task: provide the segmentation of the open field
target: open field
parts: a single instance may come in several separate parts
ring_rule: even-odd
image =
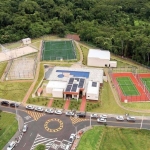
[[[2,112],[1,114],[0,123],[0,130],[1,128],[0,133],[0,150],[4,149],[3,148],[8,142],[16,132],[18,128],[18,124],[16,118],[15,120],[15,116],[14,114],[6,113]]]
[[[4,72],[7,65],[7,62],[1,62],[0,65],[0,78],[1,78]]]
[[[92,129],[86,132],[82,137],[78,147],[77,150],[84,150],[82,149],[91,150],[143,150],[149,150],[150,145],[149,140],[150,136],[150,132],[146,130],[133,129],[117,128],[111,127],[97,126]],[[104,134],[103,135],[103,136],[100,135]]]
[[[120,85],[120,87],[122,91],[125,96],[130,96],[139,95],[139,93],[135,86],[129,77],[118,77],[117,79],[116,77],[119,87]]]
[[[62,60],[60,59],[65,60],[76,59],[76,54],[73,41],[69,40],[70,41],[65,41],[61,40],[63,41],[44,41],[43,45],[42,60]]]
[[[0,85],[0,98],[5,99],[17,101],[20,101],[18,102],[22,101],[22,100],[29,88],[32,82],[31,81],[25,82],[19,82],[15,81],[17,82],[5,81],[7,82],[1,82]]]

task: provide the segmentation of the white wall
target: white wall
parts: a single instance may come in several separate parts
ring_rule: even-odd
[[[87,64],[89,66],[103,67],[105,67],[106,64],[109,68],[109,60],[108,59],[104,59],[94,58],[88,57]]]
[[[58,89],[53,89],[52,92],[52,96],[55,97],[59,98],[63,98],[63,89],[61,90],[62,89],[56,90]]]
[[[87,93],[86,95],[86,99],[93,100],[98,100],[99,96],[99,94],[95,94]]]
[[[46,93],[47,93],[51,94],[52,92],[52,88],[50,87],[46,87]]]
[[[110,67],[117,67],[117,61],[110,61]]]

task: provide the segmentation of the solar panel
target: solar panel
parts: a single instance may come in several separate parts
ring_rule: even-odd
[[[97,82],[92,82],[92,87],[97,87]]]
[[[74,78],[70,78],[68,85],[69,84],[73,84]]]
[[[76,92],[78,85],[79,84],[73,84],[73,86],[71,90],[72,92]]]
[[[65,91],[71,92],[70,91],[72,87],[72,85],[67,85],[67,87]]]
[[[85,79],[80,79],[79,85],[78,86],[79,88],[83,88],[84,83]]]
[[[75,78],[75,80],[79,81],[80,78]]]

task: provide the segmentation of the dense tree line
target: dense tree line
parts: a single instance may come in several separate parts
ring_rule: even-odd
[[[4,43],[9,42],[16,41],[26,37],[30,37],[33,38],[41,36],[45,34],[57,34],[63,36],[68,33],[73,32],[80,34],[81,41],[82,40],[91,42],[101,48],[110,50],[112,52],[119,55],[130,58],[146,65],[150,65],[150,1],[148,0],[5,0],[0,2],[0,43]]]

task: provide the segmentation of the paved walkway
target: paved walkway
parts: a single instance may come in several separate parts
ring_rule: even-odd
[[[51,98],[47,106],[47,107],[51,107],[54,99],[52,98]]]
[[[68,110],[70,104],[70,100],[66,100],[64,107],[65,110]]]
[[[82,100],[80,107],[80,111],[85,111],[86,105],[86,97],[84,96],[83,95]]]

